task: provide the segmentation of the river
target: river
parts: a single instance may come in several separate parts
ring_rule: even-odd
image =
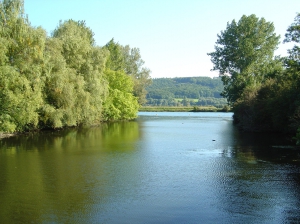
[[[68,129],[59,131],[48,131],[13,137],[0,140],[0,223],[213,223],[300,223],[300,170],[299,161],[300,153],[297,149],[287,147],[288,143],[282,136],[241,133],[232,125],[232,113],[140,112],[137,120],[128,122],[105,123],[97,127]]]

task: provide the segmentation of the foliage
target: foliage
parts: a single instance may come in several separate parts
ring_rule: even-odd
[[[144,89],[150,79],[149,75],[150,71],[142,67],[143,63],[138,50],[116,44],[112,41],[105,47],[96,46],[93,31],[82,21],[69,20],[60,22],[49,38],[41,27],[33,28],[24,12],[24,0],[2,0],[0,4],[0,133],[20,132],[44,128],[59,128],[87,124],[98,123],[104,120],[130,119],[135,118],[139,107],[137,98],[133,94],[140,95],[140,101],[145,93]],[[119,60],[113,56],[121,56]]]
[[[288,51],[289,56],[284,58],[272,58],[276,44],[277,38],[273,31],[273,24],[264,22],[259,22],[266,25],[262,32],[268,30],[268,35],[265,35],[265,42],[272,41],[266,45],[266,51],[262,50],[263,55],[259,54],[263,58],[256,58],[257,48],[248,51],[252,48],[238,48],[240,56],[236,58],[236,49],[231,45],[233,36],[235,29],[238,30],[240,24],[233,23],[228,25],[227,29],[219,38],[218,42],[229,40],[222,48],[216,47],[217,51],[210,54],[215,65],[214,69],[219,69],[225,85],[225,94],[233,106],[234,116],[235,123],[244,131],[267,131],[296,134],[300,126],[300,96],[299,92],[300,84],[300,51],[297,45],[300,41],[300,14],[297,15],[294,22],[287,30],[284,42],[295,42],[295,46]],[[256,46],[257,38],[249,38],[244,44],[251,46]],[[245,54],[248,58],[246,64],[240,64],[240,57]],[[299,142],[299,131],[295,138]],[[262,45],[258,50],[264,49]],[[248,57],[250,51],[252,57]],[[236,61],[230,61],[232,57]],[[227,71],[231,76],[226,75]],[[247,26],[251,27],[251,22]],[[255,33],[259,30],[255,28]]]
[[[131,78],[122,71],[114,71],[108,70],[104,73],[109,84],[109,95],[107,99],[104,104],[103,120],[125,120],[136,118],[139,106],[136,97],[134,97],[132,92],[133,90],[133,82]]]
[[[146,87],[151,84],[150,72],[152,72],[147,68],[143,67],[145,62],[141,59],[140,50],[137,48],[130,48],[130,45],[123,46],[115,42],[113,38],[104,46],[110,53],[106,63],[106,68],[113,71],[121,71],[125,73],[130,76],[133,80],[134,84],[133,89],[133,93],[135,97],[137,97],[138,101],[140,105],[144,104],[146,101]]]
[[[213,70],[218,70],[224,84],[224,90],[221,94],[228,99],[229,104],[234,104],[241,96],[245,88],[251,85],[255,86],[260,84],[264,79],[268,75],[275,72],[272,70],[274,62],[272,61],[274,51],[279,43],[279,38],[274,32],[274,28],[273,23],[266,22],[264,18],[259,19],[254,15],[246,16],[244,15],[237,23],[234,19],[231,23],[227,24],[226,30],[221,32],[218,36],[214,52],[208,53],[214,65]]]
[[[293,130],[297,129],[297,133],[296,138],[298,145],[300,140],[299,136],[300,124],[300,91],[299,93],[300,85],[300,46],[299,48],[300,40],[300,13],[297,13],[293,23],[288,27],[284,42],[292,42],[295,44],[292,49],[288,50],[289,56],[285,60],[286,72],[285,72],[287,83],[288,85],[285,86],[289,94],[289,99],[293,100],[290,105],[291,111],[289,115],[289,125]]]
[[[66,126],[74,126],[80,124],[92,123],[99,122],[102,114],[102,105],[107,94],[107,83],[103,77],[103,73],[105,66],[105,62],[106,52],[100,48],[93,46],[94,43],[92,31],[81,21],[77,22],[72,20],[69,20],[64,22],[60,22],[59,26],[55,29],[52,35],[53,37],[48,39],[45,53],[46,55],[45,83],[45,88],[44,95],[46,104],[43,107],[41,113],[42,114],[41,121],[47,126],[55,128]]]
[[[185,78],[160,78],[154,79],[151,85],[146,88],[148,92],[147,97],[147,105],[158,106],[181,106],[188,105],[203,106],[210,105],[220,107],[222,107],[226,104],[226,100],[221,97],[220,94],[223,88],[223,86],[220,78],[198,77],[187,77]]]
[[[43,57],[43,53],[46,35],[44,29],[31,27],[27,18],[24,13],[23,1],[19,0],[11,1],[0,1],[0,37],[1,41],[0,46],[1,51],[0,56],[0,132],[11,132],[27,130],[37,127],[38,121],[38,110],[42,104],[42,87],[41,70]]]

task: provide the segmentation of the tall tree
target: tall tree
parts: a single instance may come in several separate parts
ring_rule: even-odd
[[[85,82],[82,76],[76,76],[76,70],[68,67],[65,59],[62,54],[63,42],[57,38],[48,38],[46,43],[45,56],[45,62],[43,77],[44,75],[45,84],[43,92],[44,100],[44,104],[41,109],[40,114],[40,119],[42,127],[60,128],[66,126],[74,126],[81,123],[82,121],[77,102],[79,98],[88,98],[89,96],[84,89]]]
[[[133,92],[136,97],[138,97],[138,101],[140,105],[146,103],[146,93],[147,95],[146,87],[150,85],[152,83],[150,75],[151,72],[150,69],[143,67],[144,63],[146,63],[142,60],[140,52],[141,51],[137,48],[130,48],[127,44],[123,49],[123,53],[125,64],[125,72],[133,78],[134,84]]]
[[[41,77],[43,58],[43,53],[45,45],[46,33],[41,27],[36,28],[32,28],[24,12],[24,2],[21,0],[5,0],[0,2],[0,47],[1,51],[0,56],[0,132],[7,132],[22,131],[38,127],[38,111],[42,104],[42,90],[43,82]]]
[[[300,46],[299,48],[300,40],[300,13],[298,13],[294,20],[294,23],[293,23],[288,27],[287,32],[285,35],[284,43],[292,42],[295,43],[295,44],[292,49],[288,50],[289,56],[286,61],[286,66],[290,69],[288,70],[293,70],[293,74],[297,76],[298,77],[294,77],[297,78],[300,76],[299,71],[300,73]]]
[[[284,43],[291,42],[295,43],[292,49],[288,50],[289,56],[285,60],[285,64],[286,68],[285,75],[287,85],[285,86],[290,90],[288,91],[289,95],[288,99],[290,102],[289,108],[293,112],[289,114],[289,118],[290,126],[295,129],[298,129],[296,136],[297,144],[300,145],[300,95],[299,91],[300,87],[300,13],[297,13],[293,23],[289,26],[285,35]]]
[[[68,125],[76,125],[84,123],[91,123],[100,121],[102,114],[102,106],[108,91],[108,85],[103,76],[107,52],[101,48],[96,46],[93,37],[93,33],[86,25],[84,21],[68,20],[64,22],[60,22],[59,26],[53,31],[52,38],[48,43],[47,48],[49,74],[46,85],[47,99],[50,107],[46,107],[45,115],[50,114],[45,117],[52,117],[54,127],[58,127]]]
[[[121,71],[125,72],[125,61],[124,56],[122,53],[122,46],[118,43],[113,40],[115,39],[112,39],[103,47],[109,51],[109,56],[107,59],[106,64],[106,68],[112,71]]]
[[[272,61],[274,52],[278,45],[280,36],[276,36],[273,23],[268,22],[263,18],[260,19],[253,15],[247,16],[243,15],[237,23],[234,19],[232,22],[227,24],[227,28],[219,34],[216,43],[214,52],[208,53],[214,65],[213,70],[218,70],[224,84],[224,90],[222,94],[228,101],[232,105],[239,98],[247,86],[258,85],[262,82],[265,76],[273,72],[270,64]]]
[[[138,101],[140,105],[146,103],[146,87],[151,84],[150,72],[152,72],[147,68],[143,67],[144,63],[145,63],[142,59],[140,54],[140,50],[137,48],[130,48],[129,45],[123,46],[115,42],[113,38],[103,47],[108,50],[109,50],[110,54],[106,63],[106,68],[113,71],[120,71],[124,72],[132,78],[134,84],[133,89],[133,93],[135,97],[137,97]]]

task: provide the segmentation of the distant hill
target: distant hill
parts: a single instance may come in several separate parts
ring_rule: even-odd
[[[153,83],[147,87],[147,102],[146,106],[211,106],[222,107],[228,103],[220,94],[223,89],[223,84],[220,78],[200,77],[185,77],[183,78],[158,78],[152,79]]]

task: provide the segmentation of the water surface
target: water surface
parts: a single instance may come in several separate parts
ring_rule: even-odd
[[[299,152],[295,149],[287,149],[281,146],[288,144],[284,139],[274,135],[259,135],[239,133],[232,124],[232,113],[196,113],[140,112],[137,121],[104,124],[99,127],[73,129],[14,137],[0,140],[0,223],[234,223],[287,223],[300,222],[300,201]]]

